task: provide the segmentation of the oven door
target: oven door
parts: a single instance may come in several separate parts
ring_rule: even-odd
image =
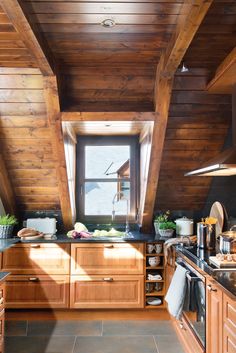
[[[185,318],[188,322],[192,329],[194,333],[204,348],[206,347],[205,343],[206,327],[206,297],[205,278],[194,268],[191,265],[181,258],[177,258],[177,262],[189,270],[187,277],[187,288],[184,307],[183,314]]]

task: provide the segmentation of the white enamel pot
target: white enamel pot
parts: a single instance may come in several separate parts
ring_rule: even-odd
[[[192,219],[188,219],[187,217],[183,217],[175,220],[176,226],[176,234],[180,236],[189,236],[193,235],[193,227],[194,223]]]

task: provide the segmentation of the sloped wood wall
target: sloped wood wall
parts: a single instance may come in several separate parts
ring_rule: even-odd
[[[56,178],[55,163],[53,157],[50,130],[48,126],[45,102],[44,97],[42,76],[37,69],[2,69],[0,71],[0,147],[2,151],[6,166],[10,176],[16,198],[17,205],[20,212],[36,210],[60,210],[59,195]]]
[[[168,124],[161,167],[161,174],[156,199],[155,210],[203,210],[212,179],[211,177],[184,177],[184,173],[198,167],[204,162],[212,158],[220,152],[224,144],[231,121],[232,107],[230,95],[216,95],[210,94],[205,91],[208,75],[207,69],[191,69],[188,73],[182,74],[179,72],[175,75],[174,86],[171,101]]]

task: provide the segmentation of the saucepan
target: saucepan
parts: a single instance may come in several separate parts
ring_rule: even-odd
[[[224,232],[219,235],[219,248],[220,252],[225,253],[229,253],[233,254],[236,253],[236,230],[233,229],[236,229],[236,225],[235,225],[231,227],[229,231]]]

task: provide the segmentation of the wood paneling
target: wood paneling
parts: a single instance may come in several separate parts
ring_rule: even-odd
[[[53,155],[50,130],[48,124],[43,88],[43,82],[42,77],[38,70],[26,69],[0,69],[0,140],[2,153],[11,183],[15,191],[17,208],[23,212],[26,210],[60,210],[59,193],[55,170],[55,159]]]
[[[176,73],[175,77],[170,106],[168,122],[161,165],[161,170],[157,194],[160,197],[156,199],[155,210],[164,210],[168,209],[175,210],[203,210],[212,178],[208,177],[184,177],[184,173],[199,166],[219,153],[223,146],[231,121],[232,108],[231,103],[231,97],[226,95],[209,94],[206,90],[207,80],[208,75],[207,71],[198,69],[191,71],[186,74]]]

